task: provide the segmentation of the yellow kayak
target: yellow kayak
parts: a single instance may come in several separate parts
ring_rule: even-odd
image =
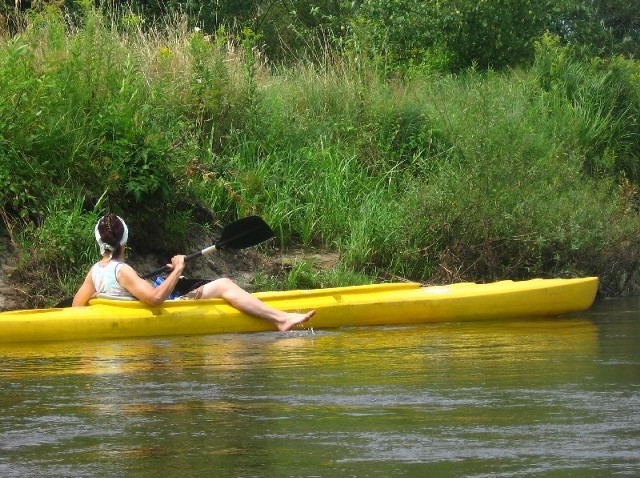
[[[325,328],[414,324],[418,323],[553,317],[587,310],[594,302],[598,286],[598,277],[572,279],[536,279],[521,281],[502,281],[486,284],[466,283],[438,286],[422,286],[417,283],[392,283],[308,290],[255,293],[257,297],[277,309],[289,311],[304,311],[315,309],[317,314],[302,328]],[[235,309],[220,299],[166,301],[158,306],[148,306],[136,301],[93,299],[87,307],[22,310],[0,313],[0,343],[112,338],[257,332],[277,330],[270,322],[248,316]]]

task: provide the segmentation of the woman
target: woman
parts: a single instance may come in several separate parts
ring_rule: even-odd
[[[138,275],[133,268],[124,262],[124,254],[128,238],[128,229],[124,221],[116,214],[109,214],[102,217],[96,225],[94,233],[103,258],[93,265],[73,299],[73,306],[85,306],[91,298],[98,296],[119,299],[137,299],[150,305],[159,305],[167,299],[175,287],[185,267],[185,255],[175,255],[169,265],[171,272],[162,283],[155,287]],[[272,308],[241,288],[228,278],[222,278],[207,283],[187,295],[192,298],[222,298],[239,310],[253,316],[270,321],[275,324],[280,331],[288,331],[296,325],[308,321],[316,312],[312,310],[304,314],[285,312]]]

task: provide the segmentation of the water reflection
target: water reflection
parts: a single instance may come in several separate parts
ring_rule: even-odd
[[[440,476],[468,476],[588,473],[598,469],[633,475],[640,470],[640,374],[639,330],[629,305],[614,304],[615,321],[607,304],[581,316],[564,319],[428,325],[410,327],[345,329],[327,331],[64,343],[5,346],[0,352],[0,405],[3,411],[0,432],[0,476],[186,476],[244,476],[424,476],[425,471]]]

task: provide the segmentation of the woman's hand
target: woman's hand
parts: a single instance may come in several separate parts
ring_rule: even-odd
[[[171,262],[172,263],[167,264],[167,268],[168,266],[172,271],[177,271],[178,275],[182,273],[186,265],[185,261],[186,257],[185,255],[177,255],[172,257]]]

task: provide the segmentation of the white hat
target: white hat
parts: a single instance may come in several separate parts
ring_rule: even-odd
[[[95,227],[94,232],[96,240],[100,248],[100,254],[104,254],[106,250],[113,252],[115,248],[102,240],[100,234],[99,229],[100,219]],[[126,224],[123,219],[118,216],[116,216],[121,222],[123,226],[123,232],[121,240],[119,241],[119,245],[122,246],[126,245],[128,238],[128,228]]]

